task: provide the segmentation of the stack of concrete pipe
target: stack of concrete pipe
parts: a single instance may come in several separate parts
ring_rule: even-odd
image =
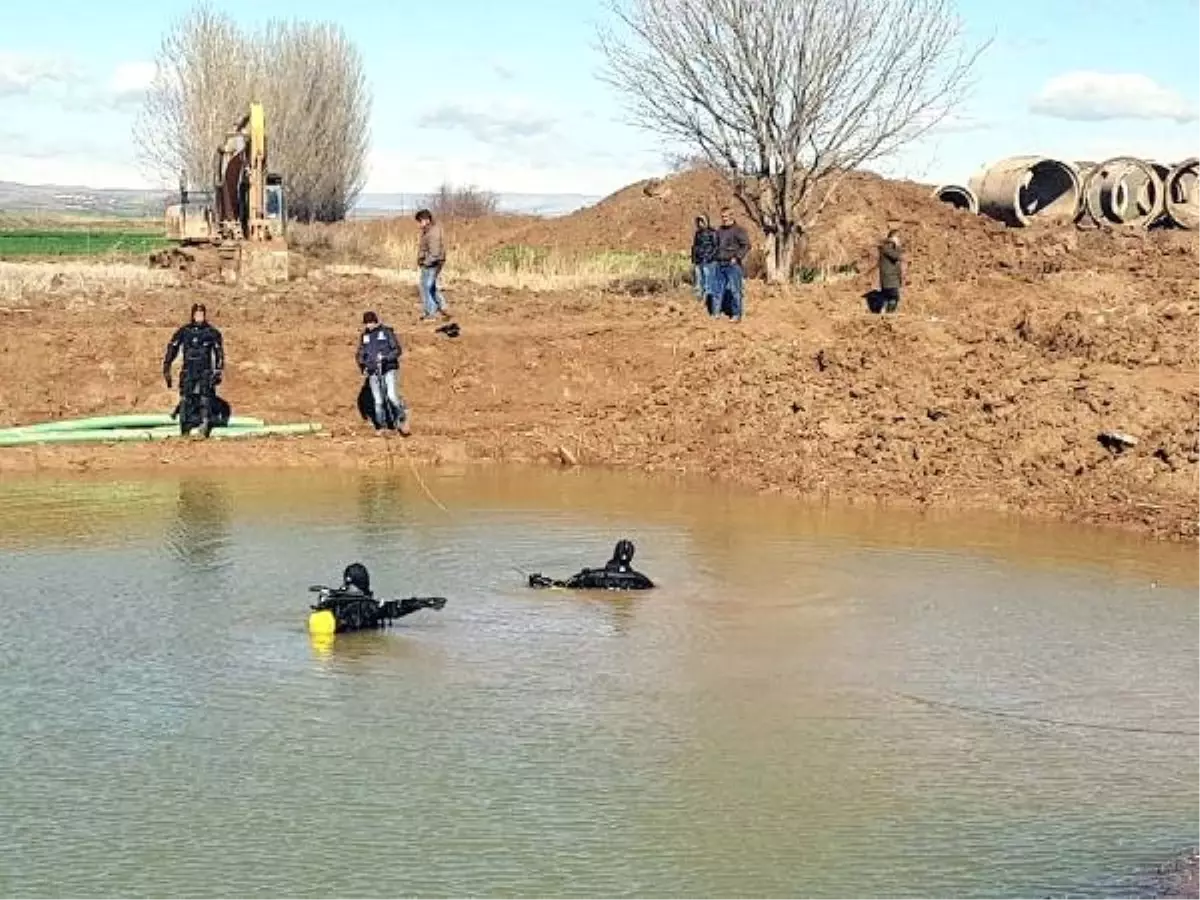
[[[941,185],[934,193],[939,200],[974,214],[981,213],[1016,228],[1038,223],[1063,225],[1088,220],[1095,224],[1128,225],[1136,227],[1171,226],[1192,230],[1200,228],[1200,192],[1197,185],[1198,160],[1192,157],[1173,166],[1123,156],[1100,162],[1066,162],[1045,157],[1027,156],[1007,158],[990,166],[971,178],[967,186]]]

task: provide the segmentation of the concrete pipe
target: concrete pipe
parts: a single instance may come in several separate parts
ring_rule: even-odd
[[[1077,173],[1081,187],[1079,201],[1077,207],[1076,221],[1078,222],[1088,217],[1088,209],[1085,199],[1084,188],[1088,182],[1091,173],[1096,167],[1097,163],[1094,161],[1077,161],[1073,164]]]
[[[1088,214],[1098,223],[1124,224],[1147,228],[1161,218],[1164,208],[1164,184],[1153,164],[1131,157],[1119,157],[1105,161],[1092,170],[1084,187],[1084,197]]]
[[[979,214],[979,205],[976,195],[970,188],[957,185],[944,185],[937,188],[934,193],[935,198],[956,208],[966,210],[972,214]]]
[[[1200,193],[1198,193],[1198,158],[1190,158],[1174,166],[1168,174],[1164,191],[1166,213],[1172,222],[1179,227],[1195,231],[1200,225]]]
[[[1049,224],[1070,224],[1076,219],[1080,200],[1080,185],[1078,172],[1073,164],[1043,157],[1029,156],[1004,159],[971,180],[970,186],[978,198],[979,208],[982,213],[1012,226],[1023,227],[1034,221]]]

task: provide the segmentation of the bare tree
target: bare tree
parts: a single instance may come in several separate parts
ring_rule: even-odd
[[[738,200],[765,237],[768,280],[788,280],[800,242],[816,224],[835,187],[848,171],[895,153],[943,121],[965,94],[971,69],[986,44],[974,49],[961,47],[962,27],[952,12],[952,0],[608,0],[616,27],[602,30],[599,42],[607,63],[601,77],[620,91],[636,125],[700,154],[726,178]]]
[[[144,163],[157,174],[173,177],[182,172],[195,187],[213,183],[215,151],[225,134],[245,115],[250,101],[262,102],[266,111],[269,167],[283,176],[290,217],[303,221],[333,221],[344,218],[364,186],[369,145],[370,98],[359,53],[339,27],[326,24],[272,21],[254,34],[243,34],[229,18],[202,4],[172,26],[159,51],[156,75],[135,132]]]
[[[480,218],[495,214],[498,208],[498,197],[494,193],[471,186],[455,186],[445,182],[426,201],[428,208],[437,218],[460,219]]]
[[[235,125],[250,101],[244,74],[244,62],[248,56],[247,42],[231,19],[206,5],[198,5],[187,16],[177,21],[162,40],[157,60],[156,72],[134,130],[134,139],[141,161],[153,172],[170,182],[181,176],[193,186],[210,186],[214,178],[214,155],[225,134]]]
[[[359,54],[340,28],[326,24],[270,22],[256,40],[258,50],[253,80],[255,92],[267,109],[272,167],[284,174],[291,217],[306,221],[334,221],[343,218],[364,185],[369,144],[369,118],[370,100]]]

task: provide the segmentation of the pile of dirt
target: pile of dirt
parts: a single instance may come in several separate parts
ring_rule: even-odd
[[[1055,273],[1019,278],[991,272],[971,285],[948,280],[907,292],[896,317],[869,316],[853,281],[783,288],[751,284],[745,323],[710,320],[686,289],[636,297],[600,291],[530,293],[457,283],[448,297],[463,331],[453,340],[418,322],[416,287],[316,272],[290,283],[256,289],[207,283],[141,295],[121,289],[40,294],[22,311],[0,311],[0,425],[113,412],[170,410],[176,397],[163,387],[159,367],[165,342],[197,299],[225,334],[229,360],[223,393],[238,414],[325,424],[326,437],[241,444],[18,448],[0,449],[0,471],[40,468],[104,468],[146,465],[391,465],[396,452],[431,461],[564,459],[647,470],[702,473],[766,490],[887,503],[1008,509],[1123,527],[1176,539],[1195,539],[1200,430],[1197,335],[1200,311],[1194,251],[1186,280],[1158,253],[1104,272]],[[363,309],[376,309],[404,342],[403,391],[412,408],[415,435],[399,449],[371,434],[354,409],[361,378],[353,359]],[[1114,446],[1101,436],[1114,430],[1137,438],[1133,446]],[[63,353],[88,377],[62,377]]]
[[[977,285],[992,274],[1028,282],[1061,273],[1115,274],[1187,282],[1195,281],[1197,236],[1190,232],[1114,229],[1078,230],[1074,226],[1013,228],[937,201],[929,184],[889,180],[867,172],[851,172],[839,183],[804,249],[801,264],[827,272],[872,274],[876,264],[877,244],[889,228],[899,228],[906,250],[906,283],[914,290],[942,284]],[[696,215],[706,213],[714,220],[723,206],[731,206],[757,242],[758,237],[725,182],[714,171],[701,169],[632,184],[595,204],[554,220],[516,215],[446,223],[452,269],[456,246],[485,251],[512,245],[553,247],[568,251],[683,252],[689,249]],[[416,224],[403,219],[359,226],[415,236]]]

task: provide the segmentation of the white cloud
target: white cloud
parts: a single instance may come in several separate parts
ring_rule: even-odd
[[[144,188],[153,187],[132,163],[75,155],[11,155],[0,153],[0,177],[7,181],[33,185],[81,186],[99,189],[124,188]]]
[[[427,193],[448,182],[459,185],[472,184],[483,189],[503,193],[567,194],[605,195],[630,183],[661,172],[661,163],[629,161],[620,165],[598,160],[593,164],[567,156],[563,162],[551,162],[503,155],[498,159],[486,153],[469,155],[417,156],[382,149],[372,152],[366,191],[372,193]]]
[[[115,101],[120,102],[132,100],[140,100],[150,86],[156,73],[156,65],[151,62],[139,61],[121,62],[111,73],[106,86],[106,93]]]
[[[1077,121],[1099,121],[1113,119],[1164,119],[1184,123],[1197,119],[1197,109],[1178,93],[1159,84],[1146,75],[1133,73],[1108,73],[1089,71],[1074,71],[1052,78],[1033,99],[1030,105],[1031,112],[1044,116]]]
[[[27,94],[42,84],[67,81],[74,75],[73,68],[64,60],[59,58],[19,54],[8,52],[0,52],[0,97]]]
[[[530,104],[518,98],[495,98],[489,101],[484,99],[467,102],[446,102],[424,112],[417,121],[418,127],[464,132],[482,144],[502,144],[545,137],[555,129],[556,119],[539,111]]]

